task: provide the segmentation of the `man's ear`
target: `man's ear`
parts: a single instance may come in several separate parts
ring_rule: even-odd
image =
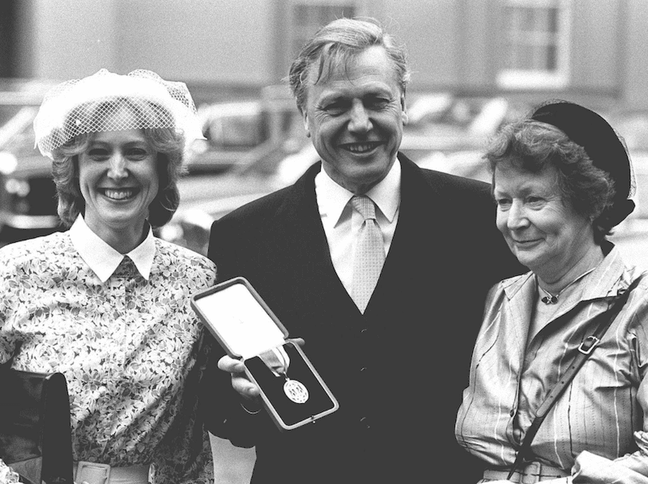
[[[309,130],[308,115],[306,111],[304,110],[301,111],[301,112],[305,130],[306,134],[306,136],[310,138],[311,135]]]
[[[406,102],[405,95],[404,92],[401,96],[401,108],[402,112],[401,113],[401,117],[403,125],[407,124],[409,119],[408,116],[406,108]]]

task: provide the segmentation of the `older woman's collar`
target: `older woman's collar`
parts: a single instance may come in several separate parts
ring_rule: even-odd
[[[115,271],[123,259],[124,255],[115,250],[89,228],[80,214],[69,231],[73,245],[83,259],[102,282],[106,282]],[[149,279],[155,253],[155,243],[152,231],[149,226],[147,238],[137,247],[127,254],[133,261],[139,272],[145,279]]]
[[[569,297],[572,301],[572,306],[582,301],[606,298],[616,294],[619,289],[626,289],[630,282],[623,278],[626,268],[620,251],[610,241],[604,241],[603,246],[605,257],[603,260],[587,277],[587,284],[581,285],[579,290],[572,293]],[[508,299],[512,299],[526,284],[535,284],[533,280],[534,276],[533,271],[528,273],[502,281],[503,290],[506,294]],[[529,289],[525,294],[531,295],[532,291]]]

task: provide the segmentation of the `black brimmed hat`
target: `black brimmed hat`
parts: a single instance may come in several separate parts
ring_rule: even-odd
[[[629,199],[634,190],[631,163],[626,148],[616,132],[604,118],[590,109],[568,101],[558,100],[544,103],[533,112],[531,119],[552,125],[564,132],[571,140],[584,148],[594,166],[608,173],[613,181],[616,193],[608,216],[614,226],[624,220],[635,208],[634,202]]]

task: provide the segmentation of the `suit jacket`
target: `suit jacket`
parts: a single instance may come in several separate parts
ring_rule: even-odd
[[[263,413],[252,417],[241,410],[229,380],[216,370],[204,387],[204,414],[209,430],[242,446],[256,445],[257,459],[252,482],[323,482],[350,483],[411,482],[447,478],[455,482],[474,482],[481,476],[467,463],[471,458],[455,444],[454,421],[467,380],[471,353],[481,319],[486,292],[495,282],[522,271],[494,224],[494,208],[488,184],[422,169],[399,153],[402,168],[401,203],[398,224],[379,281],[364,315],[357,309],[334,270],[316,202],[314,179],[322,165],[315,164],[293,185],[251,203],[213,223],[208,256],[217,263],[220,281],[239,275],[246,277],[290,332],[290,336],[305,338],[305,353],[339,401],[341,409],[315,423],[281,434]]]

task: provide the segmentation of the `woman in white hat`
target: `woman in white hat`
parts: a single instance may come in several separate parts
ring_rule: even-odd
[[[216,268],[207,258],[154,237],[151,229],[168,223],[179,204],[177,181],[181,173],[183,153],[194,138],[201,136],[195,116],[195,106],[184,83],[165,81],[151,71],[138,70],[122,76],[102,69],[94,75],[58,85],[46,95],[34,124],[37,144],[42,153],[53,160],[53,176],[57,188],[59,217],[70,230],[6,246],[0,250],[0,363],[10,361],[14,369],[42,372],[61,371],[67,378],[70,395],[72,438],[77,483],[121,484],[201,482],[209,477],[211,466],[209,443],[195,419],[197,400],[196,388],[206,350],[201,344],[203,329],[189,305],[191,293],[214,284]]]

